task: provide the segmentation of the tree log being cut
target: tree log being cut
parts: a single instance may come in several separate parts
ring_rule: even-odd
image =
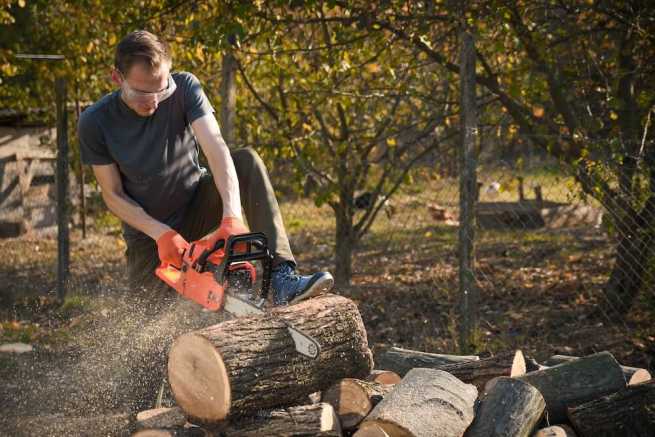
[[[545,369],[528,373],[517,378],[536,387],[542,394],[546,402],[547,417],[550,423],[560,423],[566,421],[566,408],[579,405],[594,399],[623,389],[626,385],[622,370],[612,355],[608,352],[602,352]]]
[[[626,381],[628,385],[632,385],[647,381],[651,379],[651,375],[648,370],[641,368],[620,365]],[[543,363],[546,366],[552,366],[579,359],[580,357],[564,355],[553,355]]]
[[[350,430],[356,427],[372,409],[375,405],[381,401],[385,395],[393,389],[393,386],[350,378],[345,378],[335,384],[322,393],[322,401],[328,403],[333,406],[340,419],[342,426],[344,430]]]
[[[586,437],[591,436],[595,437],[626,436],[643,437],[655,435],[655,379],[640,384],[632,385],[620,391],[572,408],[568,409],[568,417],[580,436]]]
[[[230,416],[243,416],[278,407],[305,403],[308,395],[328,387],[338,380],[347,377],[365,378],[372,370],[372,356],[368,346],[366,332],[359,312],[354,302],[344,297],[329,295],[286,307],[276,307],[268,313],[231,320],[176,338],[169,353],[168,372],[171,389],[177,403],[195,423],[216,423]],[[320,345],[320,355],[314,359],[299,354],[285,322],[315,339]]]
[[[504,376],[513,377],[525,374],[526,370],[526,365],[525,358],[520,350],[515,352],[510,352],[500,353],[495,356],[474,361],[467,361],[439,366],[438,369],[446,371],[454,375],[463,382],[475,385],[479,391],[483,391],[485,384],[490,380],[497,377]]]
[[[482,395],[472,424],[466,432],[465,437],[499,437],[503,436],[524,437],[529,437],[541,418],[545,409],[545,401],[537,389],[529,384],[514,378],[498,377],[490,386],[490,390]]]
[[[365,430],[370,426],[379,427],[391,437],[460,437],[474,419],[474,404],[477,397],[477,389],[472,385],[466,384],[446,372],[434,369],[416,368],[409,371],[400,383],[396,385],[372,411],[361,424],[360,430]]]
[[[444,365],[462,362],[475,361],[479,360],[479,356],[466,356],[452,355],[429,353],[395,347],[390,347],[376,354],[375,358],[376,368],[393,371],[402,377],[413,368],[438,368]]]

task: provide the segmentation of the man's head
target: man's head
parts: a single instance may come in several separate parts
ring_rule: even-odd
[[[116,49],[115,60],[115,67],[112,73],[112,80],[121,87],[121,97],[129,107],[142,116],[149,116],[153,114],[162,100],[170,96],[175,86],[174,82],[170,79],[171,57],[167,43],[151,33],[143,30],[139,30],[130,33],[121,40]]]

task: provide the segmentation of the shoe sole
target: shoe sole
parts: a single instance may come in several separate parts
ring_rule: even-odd
[[[305,292],[297,296],[293,299],[289,301],[289,304],[294,304],[306,299],[314,296],[322,292],[329,292],[333,288],[334,284],[334,279],[332,275],[328,272],[324,272]]]

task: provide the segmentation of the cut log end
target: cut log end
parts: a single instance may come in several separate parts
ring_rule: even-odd
[[[352,437],[390,437],[388,433],[378,425],[374,423],[365,423]]]
[[[526,360],[523,354],[520,350],[517,350],[514,357],[510,373],[510,376],[513,377],[524,375],[527,371],[527,367]]]
[[[632,374],[627,381],[628,385],[633,385],[648,381],[651,379],[651,374],[645,369],[638,368]]]
[[[365,379],[368,381],[375,382],[383,384],[388,384],[393,385],[399,383],[401,379],[399,375],[395,372],[388,370],[373,370],[370,375]]]
[[[228,415],[231,402],[231,393],[228,375],[222,358],[211,342],[199,335],[191,333],[181,336],[174,342],[169,355],[168,369],[169,381],[177,403],[186,411],[193,411],[195,420],[202,422],[214,422],[222,420]],[[202,379],[197,375],[204,375]]]
[[[353,380],[348,378],[343,380],[331,387],[323,393],[322,400],[332,405],[341,420],[342,427],[349,430],[359,424],[372,408],[372,405],[367,394],[362,387]]]

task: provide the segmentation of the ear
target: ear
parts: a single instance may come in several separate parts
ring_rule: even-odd
[[[116,69],[112,69],[111,74],[111,76],[112,82],[118,86],[121,86],[123,79],[120,73]]]

